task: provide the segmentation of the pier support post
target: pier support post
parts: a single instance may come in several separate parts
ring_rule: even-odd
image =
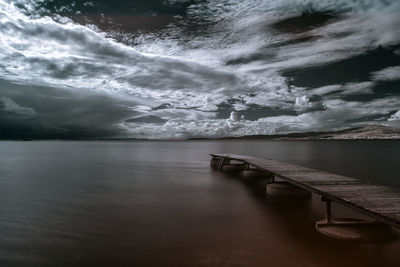
[[[331,201],[327,200],[329,201],[326,201],[326,217],[327,223],[331,223]]]
[[[246,170],[250,169],[249,164],[243,161],[243,162],[240,161],[236,162],[230,158],[225,156],[214,156],[211,160],[210,165],[215,169],[222,171],[233,172]]]
[[[327,224],[331,224],[332,223],[331,210],[331,202],[330,200],[323,197],[321,197],[321,200],[324,202],[326,202],[326,222]]]
[[[289,182],[285,181],[276,181],[276,179],[275,175],[272,175],[271,180],[270,182],[267,182],[266,187],[266,191],[267,195],[275,196],[279,197],[302,198],[309,198],[312,194],[308,191],[294,185]]]
[[[350,218],[332,218],[331,204],[331,200],[321,196],[321,201],[326,202],[326,218],[316,222],[315,226],[318,232],[332,238],[365,242],[388,241],[394,239],[395,237],[394,233],[389,226],[373,221],[367,221],[362,219]]]

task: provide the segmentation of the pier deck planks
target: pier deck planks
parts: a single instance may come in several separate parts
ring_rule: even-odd
[[[227,159],[240,161],[272,174],[281,179],[285,180],[302,188],[317,194],[327,199],[349,207],[374,218],[384,223],[400,228],[400,190],[386,186],[373,184],[356,179],[309,168],[268,159],[263,159],[249,156],[233,154],[209,154],[214,158],[219,158],[224,157]]]

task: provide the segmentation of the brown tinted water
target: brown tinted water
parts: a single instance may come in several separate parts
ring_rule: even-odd
[[[324,216],[323,206],[317,197],[307,200],[287,200],[265,196],[263,183],[243,180],[239,175],[234,176],[212,170],[209,166],[209,152],[231,152],[276,159],[400,188],[400,141],[202,141],[168,142],[64,142],[48,141],[44,142],[0,142],[0,266],[367,266],[400,266],[400,241],[372,244],[334,241],[314,231],[314,222]],[[350,210],[333,205],[333,213],[338,216],[358,216]]]

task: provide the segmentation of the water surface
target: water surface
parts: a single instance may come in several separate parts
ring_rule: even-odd
[[[0,142],[0,266],[268,266],[400,266],[400,242],[369,244],[338,242],[324,237],[314,230],[314,222],[324,216],[324,208],[317,197],[305,201],[276,199],[265,196],[263,184],[251,183],[210,169],[208,152],[232,152],[281,160],[362,179],[399,188],[400,141],[195,141],[173,142],[113,142],[97,141],[85,142],[48,141],[36,142]],[[357,215],[346,209],[333,205],[334,215]]]

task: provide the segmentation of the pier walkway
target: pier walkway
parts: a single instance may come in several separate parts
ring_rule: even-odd
[[[275,177],[311,192],[321,196],[327,202],[328,220],[330,216],[330,200],[353,209],[366,215],[372,217],[381,222],[394,227],[400,230],[400,190],[386,186],[376,185],[356,179],[317,170],[305,167],[267,159],[263,159],[249,156],[232,154],[210,154],[212,157],[211,165],[216,168],[221,170],[228,165],[232,165],[232,161],[236,161],[243,165],[245,168],[254,167]]]

